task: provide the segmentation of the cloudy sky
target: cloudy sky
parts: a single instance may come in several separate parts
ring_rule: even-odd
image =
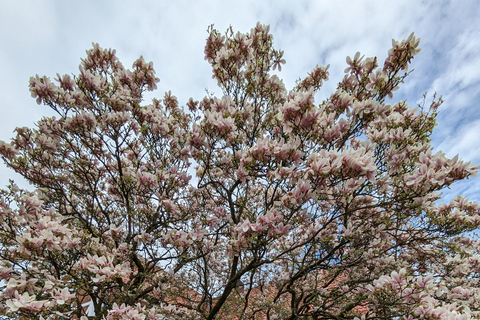
[[[212,24],[222,32],[231,24],[236,31],[247,32],[258,22],[270,25],[275,47],[284,50],[287,62],[280,75],[287,87],[291,88],[297,78],[305,76],[316,64],[323,65],[330,64],[330,80],[326,83],[322,92],[325,97],[332,93],[343,74],[346,55],[352,56],[358,51],[367,56],[377,56],[381,62],[385,57],[393,38],[399,40],[406,38],[413,31],[421,40],[421,52],[414,60],[412,73],[392,101],[405,100],[416,106],[425,91],[430,97],[437,91],[444,99],[433,141],[434,150],[442,150],[452,157],[457,154],[463,159],[480,165],[480,22],[480,3],[476,0],[447,1],[435,0],[359,1],[293,0],[237,0],[185,1],[180,0],[120,1],[0,0],[0,140],[9,140],[15,127],[22,126],[30,127],[43,116],[53,114],[47,107],[37,105],[28,90],[28,77],[37,74],[55,77],[56,73],[77,74],[80,60],[93,42],[116,49],[119,57],[126,67],[142,54],[147,61],[152,61],[160,79],[159,90],[151,95],[160,97],[169,89],[183,104],[190,98],[201,99],[207,90],[220,93],[211,77],[211,71],[203,53],[207,27]],[[459,193],[466,194],[473,200],[480,200],[480,177],[457,184],[443,195],[448,199]],[[0,163],[0,186],[7,184],[10,177],[24,186],[20,178]]]

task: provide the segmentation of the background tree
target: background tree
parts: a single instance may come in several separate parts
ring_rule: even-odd
[[[151,63],[138,59],[128,71],[115,56],[115,51],[93,47],[81,63],[79,76],[57,76],[55,85],[46,77],[30,79],[31,95],[57,112],[59,117],[43,118],[34,129],[18,128],[12,142],[0,144],[0,152],[4,161],[36,187],[34,193],[19,189],[14,183],[2,192],[0,222],[1,242],[2,314],[19,319],[84,317],[83,302],[92,300],[96,319],[329,319],[456,318],[480,317],[478,279],[478,241],[468,236],[480,225],[479,206],[459,196],[447,204],[438,204],[441,189],[475,174],[477,167],[432,151],[430,140],[440,100],[434,99],[430,106],[413,109],[403,100],[392,105],[385,102],[405,79],[410,61],[418,51],[419,40],[412,35],[402,42],[395,41],[382,68],[376,58],[348,57],[346,75],[335,93],[317,106],[313,98],[328,76],[328,67],[316,67],[289,92],[272,70],[281,69],[283,51],[274,50],[268,28],[259,24],[249,33],[219,32],[211,27],[204,54],[224,95],[187,103],[188,111],[183,110],[171,93],[147,106],[141,106],[143,91],[156,89],[157,80]],[[192,180],[188,170],[195,166],[196,178]]]

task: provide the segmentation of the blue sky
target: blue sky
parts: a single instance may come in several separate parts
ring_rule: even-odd
[[[414,0],[383,1],[379,0],[331,1],[323,0],[307,1],[261,0],[163,1],[114,1],[0,0],[0,140],[9,140],[15,127],[32,126],[41,116],[54,114],[46,107],[37,105],[28,90],[28,77],[37,74],[55,77],[56,73],[77,74],[80,61],[93,42],[116,49],[119,57],[126,67],[142,54],[147,61],[152,61],[160,79],[159,89],[148,97],[160,97],[170,89],[183,105],[191,97],[198,100],[205,96],[205,90],[220,93],[211,77],[211,71],[203,52],[207,27],[212,24],[222,32],[231,24],[236,31],[247,32],[258,22],[270,25],[275,47],[285,51],[286,64],[279,75],[289,89],[294,85],[295,80],[306,75],[316,64],[323,65],[330,64],[330,81],[326,82],[319,97],[326,97],[335,90],[337,82],[343,77],[346,55],[352,56],[358,51],[367,56],[377,56],[380,60],[384,59],[393,39],[405,39],[413,31],[421,40],[421,52],[414,60],[412,73],[392,101],[405,100],[416,106],[425,91],[430,98],[435,91],[444,98],[433,140],[434,150],[442,150],[452,157],[458,154],[463,159],[480,165],[480,22],[480,3],[476,0],[449,1],[437,0],[424,1]],[[456,184],[444,194],[446,200],[459,193],[468,195],[473,200],[480,200],[480,177]],[[7,184],[9,178],[13,178],[23,186],[27,185],[16,175],[0,163],[0,186]]]

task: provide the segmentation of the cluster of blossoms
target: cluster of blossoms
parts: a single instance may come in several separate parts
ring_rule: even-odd
[[[45,117],[33,128],[17,128],[11,143],[0,142],[0,155],[6,164],[35,186],[35,192],[22,191],[13,183],[0,193],[0,315],[17,319],[208,319],[480,319],[480,242],[470,236],[480,225],[480,207],[461,196],[441,205],[440,191],[456,181],[475,176],[477,167],[431,149],[430,139],[441,100],[434,100],[429,107],[412,108],[405,102],[387,103],[407,75],[408,65],[419,50],[419,41],[413,34],[404,41],[395,41],[382,68],[376,58],[348,57],[345,76],[332,96],[317,105],[314,96],[329,76],[328,67],[317,66],[289,92],[273,70],[281,70],[283,51],[273,49],[273,39],[268,27],[259,24],[248,33],[234,33],[231,28],[224,35],[211,27],[205,50],[205,59],[212,65],[213,75],[222,91],[222,97],[207,96],[199,101],[189,100],[184,109],[170,92],[146,106],[141,104],[144,91],[155,89],[158,81],[152,65],[139,58],[129,71],[118,60],[114,51],[94,46],[82,61],[79,76],[32,77],[29,84],[33,98],[58,112],[58,117]]]

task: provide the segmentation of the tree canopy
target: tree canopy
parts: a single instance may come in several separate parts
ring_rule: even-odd
[[[407,75],[410,62],[419,51],[419,40],[412,34],[404,41],[394,41],[382,67],[375,58],[365,58],[358,53],[346,59],[345,76],[331,96],[316,105],[315,96],[329,76],[328,67],[317,66],[289,91],[277,75],[285,61],[281,50],[274,49],[269,27],[259,24],[248,33],[235,33],[231,28],[222,34],[211,26],[204,52],[223,95],[217,97],[211,94],[198,101],[190,99],[183,108],[172,92],[144,106],[143,93],[157,88],[158,79],[152,65],[140,58],[127,70],[116,57],[115,50],[93,46],[81,62],[78,76],[59,75],[53,80],[37,76],[30,78],[30,90],[37,103],[50,107],[59,115],[42,119],[32,128],[18,128],[10,143],[0,142],[0,155],[7,165],[36,187],[34,191],[22,190],[12,182],[0,195],[0,314],[13,319],[370,319],[459,319],[480,318],[479,244],[472,232],[480,226],[479,205],[459,195],[449,203],[441,203],[441,191],[456,181],[475,176],[477,167],[433,150],[430,141],[441,99],[410,108],[406,101],[389,102]]]

